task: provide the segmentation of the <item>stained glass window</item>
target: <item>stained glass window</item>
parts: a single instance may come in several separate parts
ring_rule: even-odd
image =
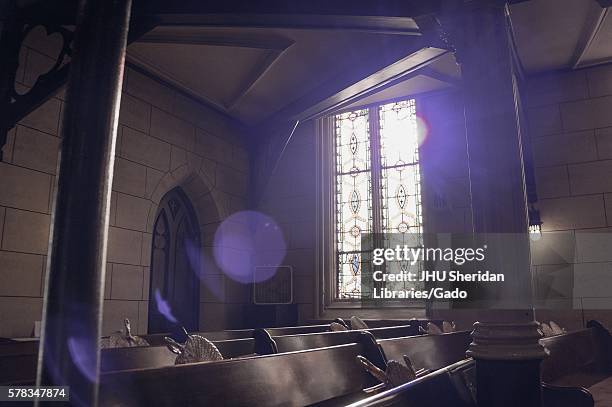
[[[338,281],[338,288],[342,298],[361,298],[361,277],[363,254],[369,249],[361,247],[362,233],[372,233],[372,179],[370,158],[371,154],[368,110],[360,110],[338,115],[335,120],[336,128],[336,238],[337,247]]]
[[[336,201],[336,217],[337,299],[358,299],[366,295],[361,284],[362,272],[366,267],[372,247],[362,247],[362,237],[364,233],[393,233],[406,238],[402,243],[414,247],[421,246],[421,206],[418,137],[416,119],[416,106],[414,100],[407,100],[335,115]],[[410,266],[410,264],[388,264],[388,272],[396,273]]]

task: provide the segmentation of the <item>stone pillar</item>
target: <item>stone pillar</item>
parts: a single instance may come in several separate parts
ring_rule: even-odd
[[[113,175],[115,148],[131,0],[80,0],[79,4],[67,96],[67,106],[64,112],[60,161],[55,200],[52,215],[52,227],[45,288],[43,320],[37,380],[38,385],[70,385],[71,403],[77,405],[96,405],[99,369],[99,340],[101,333],[110,198]]]
[[[488,245],[485,265],[491,272],[504,273],[506,280],[503,284],[482,286],[475,292],[478,321],[474,326],[473,339],[468,354],[476,360],[478,405],[490,407],[515,406],[535,407],[541,405],[539,365],[546,352],[539,343],[540,335],[533,316],[527,208],[522,153],[521,128],[518,111],[520,105],[508,29],[506,2],[494,0],[465,0],[459,9],[448,15],[450,39],[456,49],[456,56],[462,71],[466,125],[466,137],[468,148],[474,236],[476,246]]]

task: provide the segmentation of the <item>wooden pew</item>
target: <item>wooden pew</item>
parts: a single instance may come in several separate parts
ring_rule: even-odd
[[[298,335],[268,336],[262,335],[256,337],[256,348],[260,354],[267,354],[274,353],[273,348],[277,353],[291,352],[326,347],[355,342],[357,337],[364,331],[370,332],[377,339],[381,339],[417,335],[418,333],[418,326],[395,326],[397,327],[376,328],[365,330],[315,333]],[[265,345],[258,342],[267,340],[275,343],[272,345]],[[264,350],[269,348],[269,351]]]
[[[0,346],[0,385],[15,384],[22,384],[34,382],[36,372],[37,358],[39,341],[12,341],[14,342],[4,343]]]
[[[477,386],[475,372],[475,362],[471,359],[465,359],[416,379],[410,382],[369,397],[351,404],[347,407],[447,407],[477,407],[476,398]],[[569,388],[561,388],[544,384],[542,384],[542,397],[543,407],[593,407],[593,401],[589,398],[587,393],[581,389]]]
[[[365,319],[364,322],[371,328],[386,327],[390,326],[411,325],[417,325],[426,328],[427,324],[431,322],[441,327],[443,320],[429,319],[419,319],[397,320],[392,320],[382,319],[378,320],[374,319]]]
[[[420,335],[400,338],[377,340],[387,360],[395,360],[401,363],[404,362],[404,355],[408,356],[413,365],[417,369],[427,369],[431,371],[439,369],[453,364],[466,358],[466,352],[471,342],[471,331],[460,331],[456,332],[436,335]]]
[[[214,341],[228,340],[248,338],[252,338],[255,329],[244,329],[242,330],[210,331],[196,332],[191,333],[203,336],[209,340]],[[326,325],[309,325],[290,327],[270,328],[266,328],[270,333],[270,334],[275,336],[310,333],[325,332],[330,330],[329,325],[325,324]],[[157,334],[141,335],[151,346],[165,345],[164,337],[171,335],[168,333]]]
[[[169,366],[173,366],[177,355],[172,352],[165,346],[153,346],[151,347],[136,347],[126,348],[104,349],[101,352],[101,372],[110,371],[149,368]],[[218,341],[213,342],[217,347],[225,359],[254,355],[254,339],[250,338],[232,340]]]
[[[592,396],[596,407],[599,403],[612,403],[612,336],[602,325],[595,321],[589,321],[586,329],[579,330],[542,339],[541,343],[547,348],[550,353],[548,357],[543,360],[541,367],[541,373],[542,381],[550,387],[558,387],[565,388],[567,392],[572,389],[580,391],[584,389],[588,390],[588,396]]]
[[[12,341],[0,345],[0,362],[3,367],[0,371],[0,384],[16,383],[32,383],[35,376],[39,341]],[[165,366],[172,365],[174,360],[162,342],[157,346],[137,348],[103,349],[101,355],[101,371]],[[286,339],[281,341],[281,348],[286,352],[353,342],[358,330],[348,332],[327,332],[319,334],[304,334],[305,338],[300,338],[301,335],[293,335]],[[241,338],[230,340],[212,340],[225,358],[233,358],[256,353],[255,342],[254,338]],[[415,327],[391,327],[387,328],[376,328],[371,330],[377,338],[383,338],[409,335],[414,331]],[[274,333],[292,332],[313,329],[322,329],[323,325],[287,328],[273,328],[269,330]],[[268,354],[273,352],[266,351],[259,354]]]
[[[367,324],[369,328],[375,328],[395,326],[410,325],[419,325],[425,328],[430,321],[441,327],[443,320],[433,319],[362,319]],[[319,320],[312,320],[307,322],[314,324],[324,324],[328,325],[334,320],[328,319],[323,319]],[[348,318],[344,320],[348,323],[349,319]]]
[[[383,406],[422,407],[476,407],[475,395],[472,391],[475,381],[474,360],[467,359],[456,363],[426,375],[406,384],[393,388],[350,405],[349,407]]]
[[[167,346],[153,346],[149,347],[130,347],[101,350],[101,371],[121,370],[170,366],[174,365],[176,355],[168,350]],[[32,383],[35,377],[38,354],[38,342],[19,342],[0,346],[0,385],[7,384]],[[235,340],[213,341],[225,358],[233,358],[254,354],[255,342],[253,338],[245,338]]]
[[[363,390],[378,384],[359,364],[356,357],[361,354],[379,366],[383,366],[382,354],[369,333],[361,333],[358,337],[359,342],[319,349],[237,359],[217,362],[199,363],[169,367],[105,373],[101,375],[100,406],[140,406],[144,405],[171,406],[219,405],[246,406],[260,405],[273,406],[300,406],[321,403],[328,405],[344,405],[369,395]]]

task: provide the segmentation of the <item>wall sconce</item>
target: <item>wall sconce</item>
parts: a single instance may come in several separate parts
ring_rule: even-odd
[[[541,238],[542,234],[541,228],[542,222],[540,216],[539,210],[537,209],[531,204],[528,208],[529,227],[529,231],[531,240],[537,241]]]

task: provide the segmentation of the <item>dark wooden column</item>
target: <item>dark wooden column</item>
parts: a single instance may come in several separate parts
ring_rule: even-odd
[[[509,35],[506,2],[494,0],[473,0],[463,2],[459,10],[449,16],[451,39],[456,48],[456,57],[461,66],[464,88],[466,136],[468,146],[474,232],[477,246],[488,245],[485,266],[492,272],[505,274],[505,283],[483,286],[476,292],[478,321],[473,332],[473,342],[468,353],[476,360],[478,405],[490,407],[514,406],[535,407],[541,405],[539,365],[545,355],[543,347],[538,342],[540,335],[533,317],[527,208],[522,153],[521,128],[518,111],[519,101]]]
[[[80,0],[63,124],[60,163],[52,221],[52,236],[46,278],[43,321],[37,383],[41,385],[70,385],[71,399],[75,405],[96,405],[99,364],[99,341],[101,330],[109,212],[115,148],[131,0]]]
[[[3,21],[0,21],[0,109],[5,115],[8,110],[13,94],[15,83],[15,76],[19,63],[19,55],[21,43],[23,24],[19,19],[17,15],[15,0],[3,2],[0,6],[0,16]],[[4,118],[0,120],[0,161],[2,160],[3,148],[6,142],[7,135],[12,126]]]

